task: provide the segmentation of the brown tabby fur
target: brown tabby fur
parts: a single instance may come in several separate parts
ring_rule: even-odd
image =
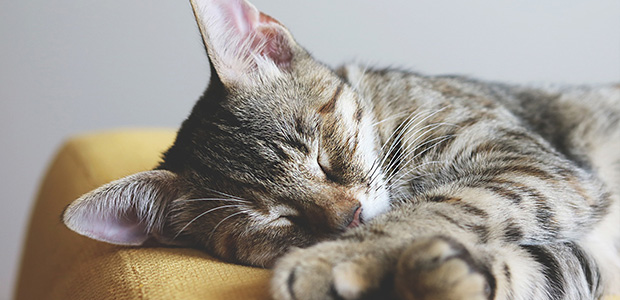
[[[151,236],[163,243],[198,247],[229,261],[275,268],[272,289],[275,299],[359,299],[364,298],[439,299],[594,299],[620,291],[620,146],[620,90],[619,86],[580,87],[526,87],[479,81],[459,76],[428,76],[392,69],[369,69],[350,64],[335,71],[314,60],[280,23],[241,0],[196,0],[192,3],[212,65],[211,82],[157,169],[115,181],[76,200],[64,213],[65,224],[79,233],[111,243],[138,245]]]

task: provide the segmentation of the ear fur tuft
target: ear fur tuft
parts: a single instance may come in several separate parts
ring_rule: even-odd
[[[192,5],[203,39],[212,62],[221,79],[226,83],[251,84],[253,77],[270,77],[277,76],[290,68],[293,57],[295,42],[286,28],[276,20],[258,10],[250,3],[244,0],[191,0]]]
[[[139,173],[114,181],[84,195],[69,205],[63,214],[63,220],[67,227],[82,235],[98,240],[119,245],[141,245],[151,236],[157,237],[162,230],[165,220],[167,208],[169,203],[180,196],[177,184],[177,175],[169,171],[163,170],[153,170]]]

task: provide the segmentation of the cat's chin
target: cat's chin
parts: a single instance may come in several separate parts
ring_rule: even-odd
[[[386,189],[379,189],[374,196],[359,198],[363,208],[359,213],[359,220],[361,220],[360,225],[365,223],[389,211],[391,206],[391,202],[389,194]]]

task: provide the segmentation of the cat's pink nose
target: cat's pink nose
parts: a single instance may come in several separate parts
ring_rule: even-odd
[[[347,228],[353,228],[357,227],[363,223],[361,217],[362,208],[363,207],[359,206],[354,213],[353,218],[353,219],[349,225],[348,224]]]

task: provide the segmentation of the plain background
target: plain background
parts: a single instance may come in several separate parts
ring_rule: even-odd
[[[188,1],[138,0],[43,0],[13,1],[0,1],[0,191],[0,298],[11,298],[23,236],[38,182],[58,146],[69,136],[90,131],[127,127],[178,127],[208,83],[208,65]],[[358,62],[381,66],[396,66],[428,73],[459,73],[487,79],[524,83],[593,83],[620,82],[620,0],[509,1],[481,0],[462,1],[458,0],[387,0],[383,1],[333,0],[298,1],[256,0],[253,4],[286,24],[297,39],[319,59],[333,66],[343,62]]]

